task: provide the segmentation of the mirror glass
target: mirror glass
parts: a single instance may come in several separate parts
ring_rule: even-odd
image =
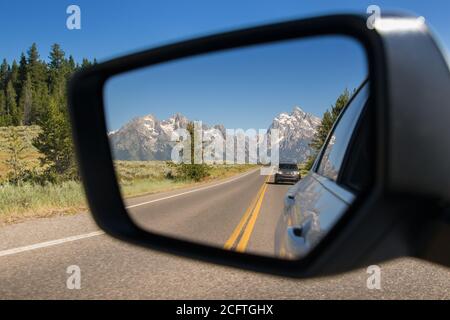
[[[304,256],[315,246],[340,218],[362,189],[370,184],[370,149],[368,125],[363,124],[368,96],[368,68],[364,48],[353,39],[342,36],[324,36],[234,49],[182,59],[117,75],[108,80],[104,93],[108,134],[119,184],[130,216],[139,227],[151,232],[236,251],[292,259]],[[330,131],[337,119],[338,125]]]

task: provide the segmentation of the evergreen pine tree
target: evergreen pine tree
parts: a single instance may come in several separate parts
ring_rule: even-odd
[[[70,55],[68,60],[67,63],[68,73],[71,74],[76,70],[76,63],[72,55]]]
[[[80,67],[71,55],[67,60],[64,52],[58,44],[52,45],[48,64],[40,59],[37,46],[34,42],[25,56],[22,52],[19,62],[14,61],[10,67],[5,58],[0,65],[0,126],[12,126],[37,124],[41,126],[41,132],[32,144],[42,153],[41,164],[47,168],[44,180],[53,181],[71,178],[79,178],[75,162],[71,136],[70,123],[68,118],[66,89],[68,79]],[[83,59],[81,67],[87,67],[94,64],[87,59]]]
[[[334,121],[337,119],[341,112],[347,104],[350,99],[351,95],[350,96],[350,91],[346,88],[342,94],[338,97],[333,107],[332,108],[332,114]]]
[[[65,59],[65,53],[58,44],[53,44],[49,57],[50,61],[48,65],[49,75],[48,83],[49,87],[49,91],[50,95],[56,98],[57,102],[61,104],[60,107],[63,108],[65,107],[65,103],[66,77],[66,73],[68,73],[68,65]]]
[[[54,98],[51,98],[47,108],[41,118],[39,124],[41,127],[41,133],[33,140],[33,144],[39,151],[43,155],[40,159],[41,165],[47,167],[46,174],[46,180],[56,182],[60,180],[77,178],[78,176],[73,149],[69,120],[65,114],[60,109]]]
[[[92,66],[92,64],[87,58],[83,58],[82,61],[81,68],[86,68]]]
[[[18,79],[20,84],[20,88],[22,88],[26,80],[27,76],[27,61],[26,57],[24,53],[22,53],[20,58],[18,72]],[[20,96],[21,90],[17,92],[18,96],[19,94]]]
[[[7,81],[9,76],[9,72],[10,68],[5,58],[3,61],[1,65],[0,66],[0,90],[4,90],[6,89]]]
[[[324,114],[315,134],[310,144],[314,151],[319,151],[326,139],[332,126],[333,126],[334,120],[333,112],[329,110],[327,110]]]
[[[13,86],[16,93],[16,97],[18,97],[18,92],[19,94],[21,87],[20,89],[19,72],[19,67],[16,61],[17,60],[13,60],[9,76],[9,80],[11,80]],[[17,99],[16,102],[17,104]]]
[[[26,54],[28,54],[27,61],[27,73],[30,75],[32,84],[32,97],[33,105],[30,123],[34,124],[38,122],[38,120],[45,111],[49,100],[47,80],[47,71],[46,64],[40,60],[37,46],[34,42]]]
[[[5,94],[3,90],[0,90],[0,127],[9,125],[8,124],[6,110],[6,99]]]
[[[310,144],[313,154],[305,161],[304,167],[306,170],[310,170],[318,153],[322,147],[326,140],[333,126],[340,114],[343,109],[347,104],[351,97],[350,91],[346,88],[343,93],[339,95],[334,105],[332,105],[330,109],[325,112],[314,136]]]
[[[49,59],[50,59],[49,66],[50,71],[59,70],[63,67],[65,60],[65,53],[61,48],[59,44],[56,43],[52,45],[50,54]]]
[[[33,110],[33,92],[31,79],[30,75],[27,75],[25,80],[20,94],[19,103],[19,109],[23,116],[23,117],[22,121],[24,125],[30,125],[32,120]]]

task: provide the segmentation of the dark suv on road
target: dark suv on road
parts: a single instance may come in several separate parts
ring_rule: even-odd
[[[278,169],[278,170],[275,174],[274,179],[274,183],[287,182],[291,182],[295,183],[299,181],[301,177],[300,176],[299,170],[297,164],[289,163],[280,163]]]

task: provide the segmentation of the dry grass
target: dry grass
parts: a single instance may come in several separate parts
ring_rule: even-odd
[[[9,169],[4,161],[9,158],[6,147],[8,141],[8,136],[11,131],[11,127],[0,127],[0,224],[19,222],[28,218],[45,217],[56,215],[76,213],[87,210],[84,194],[81,184],[75,181],[69,181],[59,184],[48,184],[44,186],[35,184],[27,183],[19,186],[6,183],[5,178]],[[128,197],[174,190],[225,178],[253,169],[255,165],[213,165],[209,177],[200,182],[180,181],[172,178],[176,173],[163,161],[116,161],[115,165],[123,195]],[[28,168],[40,168],[39,153],[32,145],[32,139],[38,135],[40,130],[39,126],[31,126],[27,127],[15,127],[26,146],[24,153]]]
[[[255,165],[215,165],[211,166],[210,176],[199,182],[177,180],[172,178],[176,175],[173,169],[168,166],[165,161],[116,161],[115,164],[119,179],[119,183],[122,190],[122,194],[126,197],[169,191],[199,184],[203,184],[208,182],[226,178],[255,168]]]
[[[69,181],[57,185],[49,184],[44,186],[28,184],[20,186],[11,185],[7,184],[0,186],[0,224],[6,224],[21,221],[30,218],[47,217],[59,214],[72,214],[82,211],[86,209],[84,193],[79,182]]]
[[[14,127],[18,134],[22,139],[26,148],[24,151],[24,159],[27,163],[27,167],[30,169],[39,167],[40,165],[39,159],[40,155],[38,151],[32,145],[32,140],[39,134],[40,130],[40,126],[23,126],[19,127]],[[6,147],[8,143],[8,137],[13,127],[0,127],[0,182],[2,182],[5,178],[8,173],[9,169],[5,162],[9,157]]]

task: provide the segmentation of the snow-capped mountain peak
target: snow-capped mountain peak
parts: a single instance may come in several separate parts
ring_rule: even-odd
[[[110,140],[116,160],[169,160],[174,143],[171,139],[173,132],[180,128],[186,128],[190,120],[180,113],[176,113],[167,119],[161,121],[151,114],[133,119],[118,130],[109,133]],[[280,161],[286,161],[299,163],[307,159],[311,152],[309,145],[319,123],[320,119],[311,114],[305,112],[298,106],[293,109],[291,113],[281,113],[274,118],[268,130],[270,136],[270,129],[279,129],[280,153]],[[218,124],[210,127],[203,123],[203,130],[218,129],[225,136],[225,126]]]
[[[280,151],[280,161],[293,162],[299,163],[304,161],[311,155],[311,149],[309,145],[314,135],[321,120],[315,116],[302,110],[300,107],[296,106],[291,113],[284,112],[275,117],[269,129],[279,129],[280,141],[279,145]]]

